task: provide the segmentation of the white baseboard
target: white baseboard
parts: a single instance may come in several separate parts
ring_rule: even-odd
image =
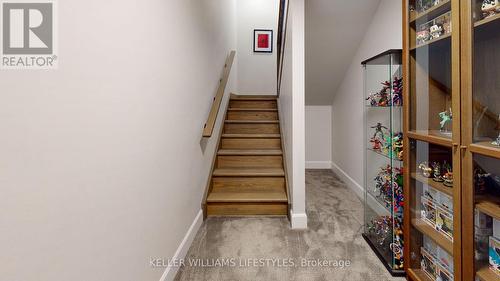
[[[197,233],[203,222],[203,212],[204,211],[200,210],[187,232],[172,259],[173,260],[179,260],[184,259]],[[173,281],[175,278],[178,271],[179,267],[175,266],[171,266],[169,265],[164,272],[160,280],[161,281]]]
[[[292,209],[290,212],[291,216],[291,225],[292,229],[307,229],[307,214],[305,213],[294,213]]]
[[[306,169],[331,169],[332,167],[332,162],[330,161],[306,161]]]
[[[359,184],[336,164],[332,162],[332,171],[339,176],[342,181],[357,195],[361,202],[364,202],[365,198],[365,191],[363,187]],[[372,210],[376,212],[377,214],[382,215],[390,215],[387,210],[378,203],[375,197],[374,197],[368,192],[367,197],[368,205],[371,206]]]
[[[364,190],[363,186],[358,183],[344,171],[337,165],[336,164],[332,162],[332,171],[339,176],[342,181],[351,189],[353,190],[358,197],[364,201]]]

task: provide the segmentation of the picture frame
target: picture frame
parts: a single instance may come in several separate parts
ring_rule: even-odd
[[[255,29],[254,32],[254,40],[253,45],[254,43],[253,51],[256,53],[273,53],[273,46],[274,42],[273,37],[273,30],[269,29]]]

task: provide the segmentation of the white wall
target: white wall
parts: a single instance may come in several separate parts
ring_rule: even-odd
[[[292,208],[291,212],[292,228],[307,228],[307,216],[305,210],[305,59],[304,44],[305,46],[304,33],[304,0],[289,0],[290,9],[287,30],[287,34],[284,57],[283,75],[282,86],[279,101],[281,112],[280,119],[282,123],[285,143],[286,156],[290,190],[292,199]]]
[[[216,137],[205,143],[201,141],[201,135],[226,57],[231,49],[236,49],[235,0],[166,1],[100,0],[75,1],[69,0],[59,2],[59,69],[54,71],[1,71],[0,137],[0,280],[124,280],[158,281],[166,269],[149,267],[150,257],[171,258],[195,219],[199,217],[200,205],[215,147]]]
[[[393,0],[382,0],[358,50],[334,98],[332,110],[332,158],[334,170],[341,175],[351,187],[357,188],[359,193],[363,183],[363,169],[362,165],[364,156],[363,121],[363,70],[360,63],[366,59],[390,49],[402,49],[402,2]]]
[[[279,7],[279,0],[237,0],[237,4],[238,62],[238,93],[243,94],[276,94],[277,49],[277,30]],[[273,29],[273,54],[253,52],[254,29]]]
[[[306,169],[331,169],[332,143],[331,141],[332,137],[332,106],[305,106],[305,126],[306,138],[305,142],[306,146]]]

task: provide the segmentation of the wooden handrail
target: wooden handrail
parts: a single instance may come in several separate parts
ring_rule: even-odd
[[[214,98],[211,110],[206,123],[205,124],[203,132],[203,137],[210,137],[212,136],[215,125],[220,107],[225,91],[228,81],[234,59],[236,52],[232,50],[226,61],[224,68],[223,74],[215,97]]]
[[[282,75],[284,60],[284,56],[286,37],[287,26],[288,16],[288,10],[289,0],[280,0],[278,24],[277,49],[277,94],[279,97],[281,87]]]

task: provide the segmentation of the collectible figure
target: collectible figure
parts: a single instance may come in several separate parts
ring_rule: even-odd
[[[475,193],[479,195],[485,194],[487,191],[487,187],[486,180],[491,174],[485,172],[482,168],[478,167],[477,166],[474,170],[474,181]]]
[[[442,35],[443,27],[436,24],[432,26],[431,25],[430,32],[430,38],[433,39],[439,38]]]
[[[453,115],[450,107],[449,113],[446,111],[439,113],[439,116],[441,120],[440,125],[440,131],[443,133],[447,133],[448,131],[446,128],[447,123],[449,123],[451,122],[453,118]]]
[[[427,162],[422,162],[418,167],[424,177],[428,178],[432,178],[433,176],[433,171],[432,167],[429,166]]]
[[[380,138],[383,139],[385,138],[385,133],[384,135],[383,129],[388,130],[388,128],[384,126],[380,123],[378,123],[370,128],[375,129],[375,132],[372,138],[372,139],[376,139],[378,134],[379,136],[380,134]]]
[[[442,177],[444,181],[444,185],[448,187],[453,187],[453,174],[451,170],[447,170],[443,176],[444,177]]]
[[[500,0],[484,0],[482,4],[481,9],[483,14],[483,18],[487,18],[495,15],[498,13],[500,13]]]
[[[392,104],[395,106],[402,106],[403,104],[403,80],[402,78],[394,77],[393,86],[393,100]]]
[[[436,219],[436,230],[438,230],[445,234],[449,239],[453,240],[453,217],[447,212],[443,210],[439,209],[438,208]]]
[[[403,158],[403,133],[399,132],[401,133],[396,134],[392,140],[393,151],[394,153],[394,157],[400,160],[404,159]]]
[[[434,176],[433,180],[437,182],[442,182],[444,181],[441,174],[441,164],[439,162],[435,162],[431,165],[433,166],[433,170]]]
[[[434,227],[436,226],[436,207],[433,202],[422,196],[421,201],[421,219],[428,223],[429,224]]]
[[[378,94],[379,93],[370,93],[368,97],[366,98],[367,102],[368,100],[370,101],[370,105],[373,106],[377,106],[378,104],[377,98]]]
[[[416,36],[417,44],[417,45],[421,45],[428,41],[430,37],[430,35],[429,30],[425,29],[420,30],[422,31],[417,32],[417,38]]]
[[[421,248],[421,253],[422,257],[421,262],[421,269],[427,274],[428,274],[431,279],[432,280],[436,280],[437,274],[436,268],[436,264],[435,260],[425,249]]]
[[[379,139],[371,139],[370,141],[372,144],[372,149],[376,151],[380,151],[381,150],[382,144]]]

